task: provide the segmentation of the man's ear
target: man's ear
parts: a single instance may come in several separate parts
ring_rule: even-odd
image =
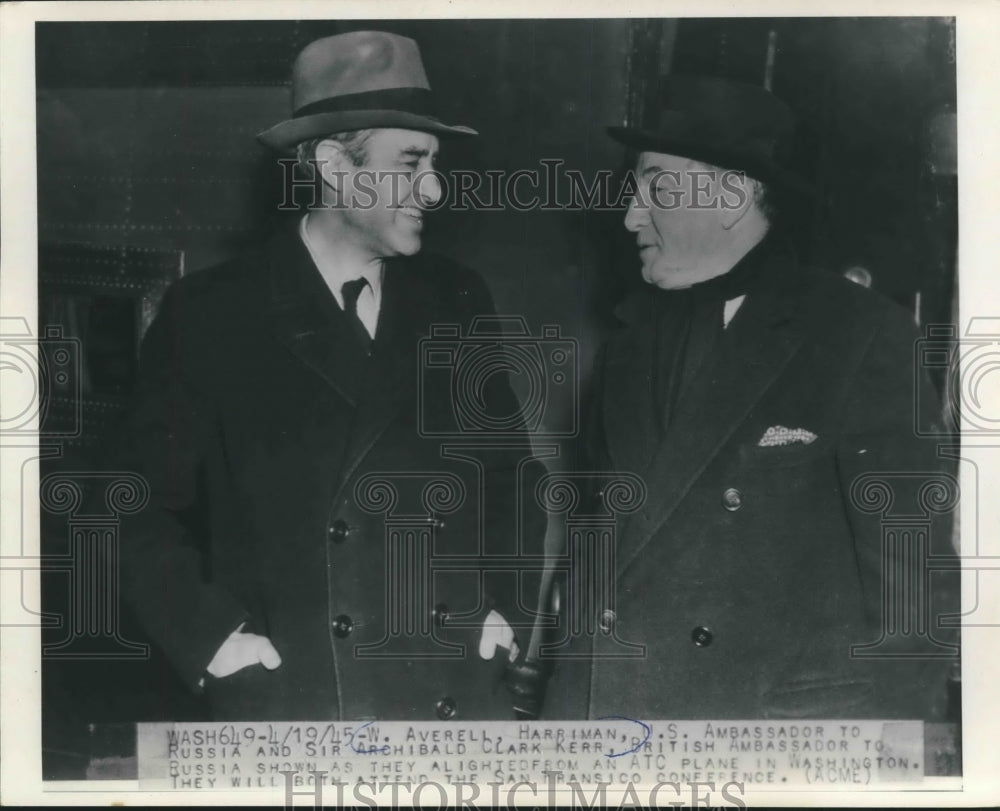
[[[338,194],[342,191],[345,178],[351,165],[341,143],[333,139],[325,139],[317,145],[315,150],[316,168],[325,184]]]
[[[733,228],[755,207],[760,185],[758,181],[741,173],[730,173],[722,178],[723,193],[719,199],[722,207],[721,223],[724,229],[729,230]]]

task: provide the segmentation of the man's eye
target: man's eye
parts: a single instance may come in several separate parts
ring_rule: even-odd
[[[414,170],[416,170],[419,166],[419,160],[414,160],[412,161],[407,161],[402,164]]]

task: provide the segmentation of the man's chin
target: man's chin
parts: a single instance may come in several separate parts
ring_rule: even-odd
[[[662,289],[672,289],[679,286],[683,286],[685,282],[679,278],[677,272],[661,267],[651,267],[643,265],[641,272],[643,280],[647,283]]]
[[[416,254],[421,250],[422,244],[422,239],[405,239],[399,241],[392,245],[393,252],[392,253],[393,256],[411,256]]]

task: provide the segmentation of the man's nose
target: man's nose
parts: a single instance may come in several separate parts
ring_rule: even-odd
[[[428,208],[434,206],[441,200],[442,194],[442,185],[436,171],[429,171],[420,173],[414,182],[414,195],[418,203],[421,207]]]
[[[626,229],[632,232],[636,232],[648,222],[648,208],[637,196],[633,196],[628,206],[624,222]]]

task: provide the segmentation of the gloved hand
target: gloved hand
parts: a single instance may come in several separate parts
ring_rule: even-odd
[[[497,647],[505,648],[508,652],[508,661],[513,662],[517,657],[520,650],[515,639],[514,632],[502,615],[493,609],[484,620],[479,646],[479,656],[487,661],[493,658]]]
[[[273,670],[280,666],[282,659],[267,637],[251,633],[243,633],[244,622],[232,633],[218,650],[206,669],[209,675],[216,678],[223,678],[251,665],[260,664],[269,670]]]

